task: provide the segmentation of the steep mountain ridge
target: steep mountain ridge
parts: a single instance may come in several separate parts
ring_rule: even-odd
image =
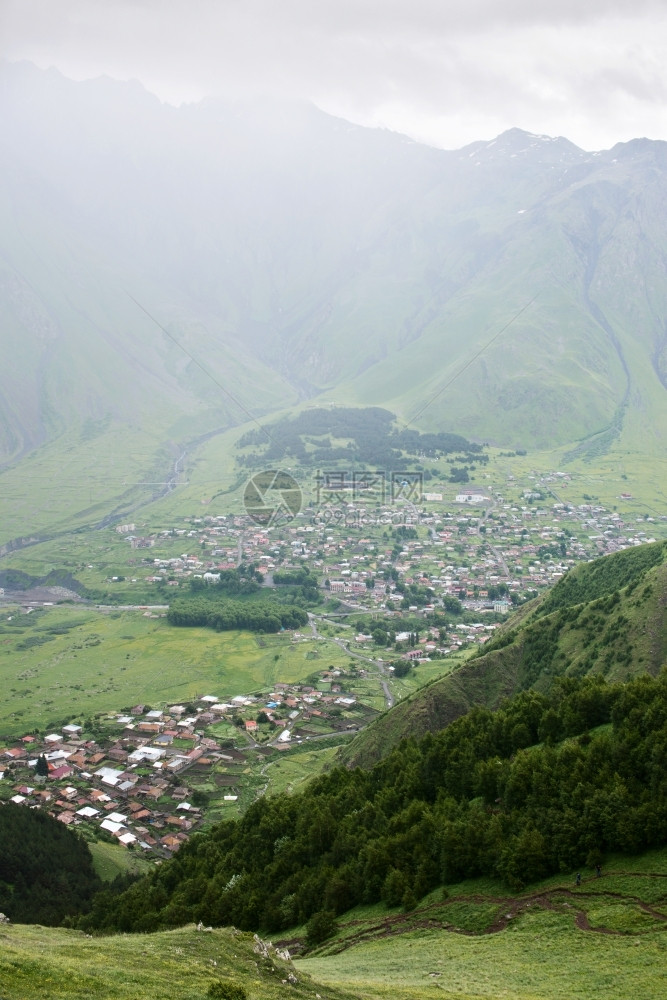
[[[659,542],[620,552],[574,567],[554,588],[513,616],[484,648],[482,652],[451,673],[422,688],[373,722],[343,751],[342,758],[349,766],[372,766],[404,738],[418,738],[428,732],[436,733],[475,706],[494,709],[505,699],[525,690],[547,691],[558,677],[602,676],[615,682],[647,673],[655,677],[667,661],[667,543]]]

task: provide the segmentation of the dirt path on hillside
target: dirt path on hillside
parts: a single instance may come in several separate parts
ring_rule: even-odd
[[[375,921],[353,920],[344,922],[342,929],[350,931],[330,953],[339,953],[358,943],[404,934],[420,929],[438,929],[468,936],[480,936],[502,932],[513,921],[532,909],[538,909],[561,913],[571,913],[575,927],[585,932],[632,937],[658,930],[667,930],[667,914],[648,903],[636,896],[602,888],[598,891],[575,890],[565,887],[556,887],[551,890],[542,890],[517,897],[474,894],[460,895],[445,899],[408,913],[389,914]],[[580,907],[586,902],[612,900],[637,906],[658,922],[659,926],[635,931],[631,933],[601,926],[591,926],[586,911]],[[446,910],[448,906],[462,903],[496,905],[500,909],[497,915],[483,930],[470,930],[446,921]],[[667,879],[667,874],[613,871],[609,876]],[[293,953],[300,951],[304,945],[303,939],[295,939],[276,941],[276,946],[287,947]],[[596,877],[584,880],[601,886],[600,880]]]

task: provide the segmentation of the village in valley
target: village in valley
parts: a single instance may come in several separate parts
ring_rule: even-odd
[[[354,610],[401,611],[435,607],[444,597],[458,598],[466,609],[501,613],[553,584],[576,563],[655,540],[667,532],[667,516],[648,513],[626,492],[617,497],[625,513],[603,507],[591,496],[576,504],[561,498],[572,477],[560,472],[530,475],[527,486],[510,479],[501,490],[486,485],[436,491],[412,487],[396,497],[375,499],[371,488],[361,491],[351,484],[332,486],[328,494],[317,488],[317,503],[309,503],[305,492],[303,508],[293,516],[262,527],[245,513],[195,515],[145,535],[136,524],[117,525],[116,530],[133,554],[126,562],[134,583],[144,582],[174,591],[195,575],[214,583],[221,570],[233,569],[242,562],[253,564],[271,587],[273,571],[307,566],[330,597],[341,599]],[[141,557],[139,550],[152,550]]]
[[[248,772],[248,757],[267,759],[296,743],[358,729],[361,719],[377,714],[363,709],[357,717],[343,718],[337,706],[354,707],[355,699],[340,693],[339,671],[324,672],[322,690],[306,685],[275,684],[276,690],[263,700],[255,696],[238,696],[225,704],[213,695],[202,695],[195,704],[170,706],[163,711],[142,705],[133,706],[128,713],[111,714],[82,725],[69,723],[58,732],[26,735],[0,753],[0,778],[11,783],[11,794],[4,801],[44,809],[66,825],[93,827],[95,835],[102,831],[120,843],[158,857],[171,855],[196,830],[201,828],[211,799],[218,808],[236,815],[240,784]],[[215,738],[209,731],[225,720],[241,730],[238,740]]]
[[[260,522],[245,512],[192,514],[168,524],[120,523],[106,529],[98,563],[81,566],[77,578],[87,585],[103,582],[117,603],[96,606],[100,616],[114,611],[160,620],[172,602],[198,587],[215,587],[225,572],[252,565],[263,591],[276,598],[304,569],[310,586],[309,626],[282,636],[283,642],[313,650],[301,681],[276,681],[263,689],[219,697],[206,691],[182,704],[110,706],[107,712],[41,732],[36,729],[0,747],[0,799],[47,810],[61,822],[158,859],[172,854],[196,831],[211,822],[236,814],[267,789],[266,765],[302,748],[339,744],[424,681],[440,675],[485,643],[515,606],[536,596],[580,561],[646,542],[665,535],[665,518],[637,510],[629,493],[617,498],[624,513],[603,507],[590,496],[581,504],[566,500],[569,476],[556,472],[506,482],[502,489],[488,484],[438,490],[437,485],[389,498],[340,484],[317,503],[305,492],[302,507],[293,516]],[[81,603],[81,595],[61,590],[51,593],[2,595],[7,621],[65,599]]]

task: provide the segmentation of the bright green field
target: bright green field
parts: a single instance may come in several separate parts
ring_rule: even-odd
[[[117,875],[129,873],[136,874],[145,874],[153,868],[154,862],[149,861],[118,843],[108,843],[104,841],[97,841],[88,845],[92,855],[94,868],[99,877],[105,882],[111,882]]]
[[[278,794],[284,792],[292,792],[316,775],[320,774],[326,766],[335,764],[338,751],[338,746],[328,746],[321,749],[313,749],[306,752],[292,753],[286,752],[265,767],[264,774],[268,782],[267,793],[272,794]]]
[[[246,693],[269,690],[276,681],[292,682],[304,679],[316,670],[348,659],[333,643],[314,660],[307,655],[323,643],[292,643],[288,635],[257,636],[241,632],[219,633],[206,629],[181,629],[169,626],[165,619],[146,618],[141,611],[101,613],[83,608],[62,606],[25,616],[3,610],[0,620],[0,735],[11,738],[34,728],[52,728],[64,720],[120,709],[140,702],[158,705],[193,699],[196,695],[213,694],[223,699]]]
[[[100,436],[72,430],[29,455],[16,465],[0,470],[0,544],[12,539],[42,533],[70,532],[75,528],[94,525],[118,506],[120,520],[123,510],[145,502],[160,487],[151,484],[164,480],[171,470],[174,458],[161,446],[159,430],[149,433],[126,427],[115,426],[101,431]]]
[[[416,691],[425,685],[457,668],[476,651],[472,648],[449,655],[446,659],[435,659],[427,663],[416,664],[408,675],[402,678],[392,677],[390,685],[393,694],[397,701]]]

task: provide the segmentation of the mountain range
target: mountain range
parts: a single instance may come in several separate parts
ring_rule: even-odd
[[[402,420],[426,430],[451,430],[478,441],[531,449],[571,446],[567,457],[595,458],[613,448],[661,455],[667,381],[667,143],[639,139],[591,154],[567,141],[514,130],[453,152],[430,148],[395,133],[353,125],[305,105],[205,101],[176,108],[162,103],[136,82],[123,83],[104,78],[77,83],[26,63],[2,63],[0,73],[0,365],[0,462],[13,467],[38,451],[47,479],[65,451],[84,455],[73,476],[98,468],[99,495],[121,495],[130,479],[165,470],[185,441],[311,400],[388,406]],[[105,455],[106,482],[99,470],[100,453]]]

